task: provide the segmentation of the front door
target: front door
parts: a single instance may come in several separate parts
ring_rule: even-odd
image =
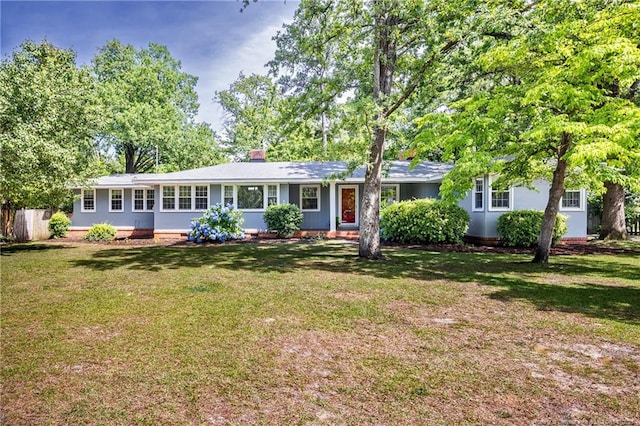
[[[358,221],[358,199],[357,195],[358,190],[358,186],[340,186],[340,225],[357,225]]]

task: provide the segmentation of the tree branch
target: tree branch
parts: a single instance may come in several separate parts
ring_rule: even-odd
[[[487,36],[499,39],[507,40],[511,40],[514,36],[510,33],[498,31],[488,31],[490,32],[486,32],[482,33],[483,36]]]
[[[437,56],[447,53],[457,47],[461,40],[451,40],[437,52],[433,54],[433,56],[424,62],[418,73],[414,76],[413,81],[405,90],[399,99],[387,110],[383,112],[383,117],[387,118],[397,110],[411,95],[415,91],[429,67],[432,66]]]
[[[630,87],[627,97],[628,100],[633,100],[635,97],[640,91],[640,79],[637,79]]]

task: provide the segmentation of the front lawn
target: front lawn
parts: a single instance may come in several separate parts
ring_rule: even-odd
[[[555,256],[548,267],[530,264],[531,255],[487,253],[442,253],[386,247],[384,262],[360,261],[355,245],[332,242],[300,243],[250,243],[207,246],[122,246],[50,243],[2,246],[1,275],[2,401],[0,423],[13,424],[556,424],[637,424],[640,411],[640,255]]]

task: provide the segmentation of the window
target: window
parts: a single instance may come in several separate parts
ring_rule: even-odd
[[[491,207],[494,209],[510,209],[510,195],[509,191],[492,190]]]
[[[149,210],[153,210],[155,203],[155,190],[153,189],[149,189],[145,191],[147,196],[146,203],[146,209]]]
[[[152,211],[154,206],[154,199],[155,191],[152,189],[133,189],[133,211]]]
[[[566,190],[563,195],[561,201],[561,208],[565,210],[582,210],[582,192],[579,190]]]
[[[195,186],[195,210],[205,210],[209,208],[208,190],[208,186]]]
[[[162,206],[163,210],[174,210],[176,206],[175,196],[176,192],[175,191],[175,187],[171,186],[162,186]]]
[[[209,185],[179,185],[177,186],[162,186],[162,211],[198,211],[209,209]],[[153,203],[153,194],[151,199]]]
[[[264,186],[260,185],[239,185],[237,188],[237,207],[240,209],[245,209],[249,210],[254,209],[264,209]]]
[[[178,199],[178,210],[192,210],[191,195],[191,186],[179,186],[178,189],[179,196]]]
[[[124,210],[123,201],[123,189],[110,189],[110,205],[109,212],[121,212]]]
[[[230,205],[234,205],[234,187],[232,186],[228,186],[228,185],[223,187],[223,203],[225,206]]]
[[[278,186],[276,185],[268,185],[267,188],[267,204],[268,206],[278,204]]]
[[[95,189],[82,189],[82,197],[81,212],[96,212],[95,193]]]
[[[279,185],[275,184],[263,185],[257,183],[252,185],[223,185],[222,190],[222,201],[225,206],[230,204],[239,209],[248,210],[264,210],[266,206],[278,204],[279,200]]]
[[[484,178],[477,178],[475,181],[472,204],[473,202],[473,210],[480,211],[484,209]]]
[[[381,187],[381,204],[380,202],[381,208],[399,201],[399,185],[387,185],[383,184]]]
[[[490,201],[489,210],[500,211],[509,210],[512,208],[511,201],[512,196],[512,192],[511,188],[506,190],[499,190],[491,188],[490,193]]]
[[[320,185],[300,185],[300,208],[304,211],[320,211]]]

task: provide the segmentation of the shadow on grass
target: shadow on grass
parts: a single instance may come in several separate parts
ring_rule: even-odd
[[[632,323],[640,323],[640,287],[616,285],[615,279],[636,280],[640,275],[640,267],[625,261],[631,256],[601,257],[565,257],[552,259],[551,265],[545,266],[529,263],[530,256],[489,253],[439,253],[416,250],[386,249],[387,260],[380,262],[368,261],[357,257],[357,246],[333,243],[251,244],[208,246],[145,247],[126,249],[106,249],[95,252],[90,259],[76,260],[75,265],[103,271],[119,268],[126,268],[153,272],[165,269],[194,268],[205,266],[234,270],[249,270],[258,273],[294,273],[310,270],[388,278],[411,278],[427,282],[436,279],[457,282],[475,282],[497,288],[490,297],[499,300],[527,300],[539,309],[582,313],[593,317],[606,318]],[[590,277],[613,279],[613,285],[590,284]]]
[[[73,246],[68,246],[49,244],[20,243],[13,243],[0,246],[0,255],[4,256],[8,256],[19,252],[38,251],[44,251],[61,249],[65,249],[76,248]]]

